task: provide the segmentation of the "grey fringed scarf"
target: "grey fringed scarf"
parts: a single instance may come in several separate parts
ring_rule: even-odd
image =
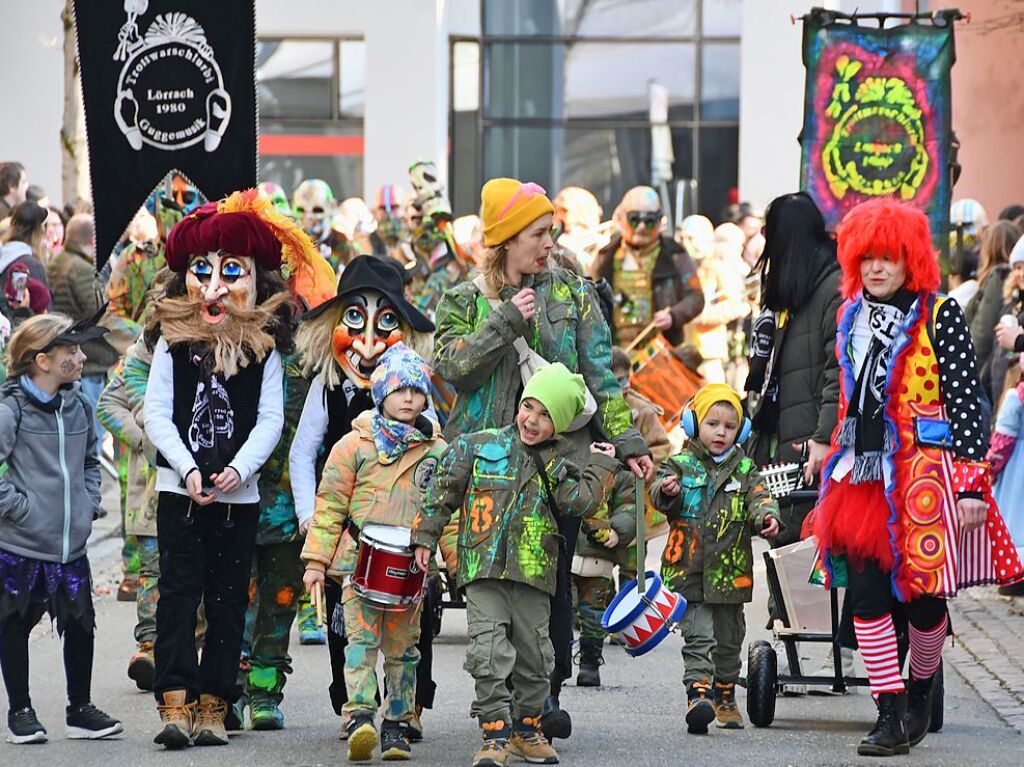
[[[849,402],[849,408],[838,435],[837,442],[841,446],[854,448],[854,466],[850,476],[850,483],[855,484],[883,479],[882,456],[892,450],[891,436],[885,424],[886,387],[893,343],[899,333],[906,316],[917,297],[916,293],[901,289],[888,300],[878,301],[865,292],[861,311],[868,312],[868,322],[871,338]]]

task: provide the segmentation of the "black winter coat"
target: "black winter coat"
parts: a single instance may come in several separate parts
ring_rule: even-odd
[[[800,458],[792,443],[810,439],[823,444],[829,443],[838,418],[839,384],[840,373],[835,353],[838,310],[843,300],[839,292],[840,272],[839,264],[832,262],[822,269],[813,292],[806,305],[790,316],[782,340],[782,347],[776,358],[779,378],[779,417],[775,433],[758,432],[753,457],[759,466],[769,463],[795,461]]]
[[[685,325],[699,315],[704,307],[704,297],[697,274],[696,266],[684,248],[667,236],[661,236],[661,248],[652,272],[654,311],[669,308],[673,319],[673,326],[662,333],[673,346],[683,342],[683,329]],[[604,278],[609,284],[613,284],[614,257],[621,244],[621,236],[616,235],[598,254],[589,271],[589,276],[596,280]],[[613,343],[617,343],[616,329],[612,327]]]

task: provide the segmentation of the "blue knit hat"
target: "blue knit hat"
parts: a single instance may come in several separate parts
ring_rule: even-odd
[[[427,398],[429,406],[431,395],[431,369],[423,358],[403,343],[399,342],[386,351],[381,357],[371,376],[371,392],[375,405],[379,408],[388,395],[402,388],[413,388],[423,393]]]

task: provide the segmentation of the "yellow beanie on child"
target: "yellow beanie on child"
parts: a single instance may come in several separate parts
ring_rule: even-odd
[[[485,247],[494,247],[512,238],[541,216],[554,212],[554,208],[542,187],[532,182],[524,183],[516,179],[504,178],[496,178],[486,182],[481,191],[481,216]]]
[[[691,406],[697,418],[697,424],[702,422],[710,409],[717,403],[726,403],[734,408],[739,419],[742,420],[743,414],[740,396],[731,386],[721,383],[711,383],[704,386],[692,397]]]

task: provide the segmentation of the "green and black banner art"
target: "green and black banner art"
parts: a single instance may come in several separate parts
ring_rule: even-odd
[[[868,199],[890,195],[915,206],[928,215],[936,248],[946,251],[951,189],[952,147],[950,73],[955,59],[952,16],[941,14],[882,28],[864,25],[869,21],[817,9],[803,19],[803,61],[807,71],[803,122],[801,186],[816,200],[830,229],[835,227],[849,209]]]

